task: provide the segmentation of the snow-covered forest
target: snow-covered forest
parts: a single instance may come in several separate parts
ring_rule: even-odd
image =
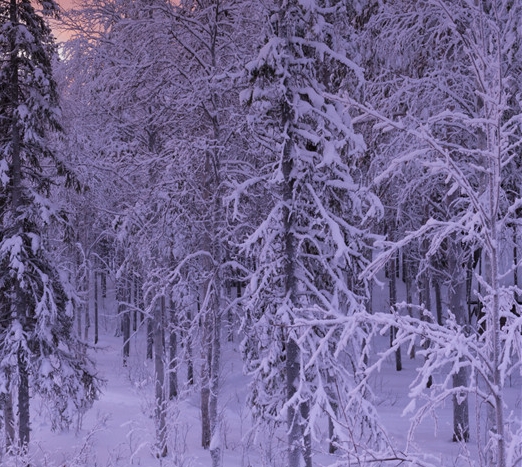
[[[175,467],[449,466],[522,467],[522,253],[522,0],[80,0],[64,9],[54,0],[0,0],[0,464],[10,467],[116,467],[133,465]]]

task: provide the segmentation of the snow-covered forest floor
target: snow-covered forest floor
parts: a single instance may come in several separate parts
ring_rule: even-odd
[[[169,409],[169,455],[162,459],[156,458],[154,450],[155,429],[153,415],[154,411],[153,362],[146,358],[146,334],[144,325],[134,333],[131,343],[130,358],[125,368],[122,363],[122,338],[115,335],[118,321],[113,300],[109,296],[102,310],[100,324],[100,342],[91,352],[100,373],[107,383],[100,398],[79,422],[76,429],[60,433],[52,432],[46,407],[34,399],[33,410],[31,465],[35,467],[106,467],[127,466],[204,467],[212,465],[209,453],[200,447],[200,429],[199,393],[195,387],[185,389],[176,402],[171,402]],[[286,443],[284,429],[274,433],[255,433],[245,401],[249,379],[244,375],[237,337],[233,342],[229,342],[224,349],[220,411],[224,446],[223,465],[230,467],[284,466]],[[450,400],[418,425],[411,440],[410,450],[423,454],[433,465],[448,466],[477,465],[478,437],[473,415],[477,409],[472,396],[470,400],[471,426],[471,441],[466,444],[452,442],[452,405]],[[410,358],[403,349],[403,370],[397,373],[393,358],[388,358],[380,371],[373,379],[374,403],[392,444],[399,452],[406,446],[411,421],[410,415],[402,413],[408,404],[408,385],[414,378],[422,357]],[[508,382],[506,393],[509,411],[522,413],[522,379]],[[323,439],[315,443],[315,466],[333,465],[337,460],[335,455],[327,455],[327,435],[325,426]],[[21,465],[19,459],[4,457],[2,466]],[[384,351],[390,338],[385,335],[377,345]],[[385,301],[385,296],[376,296],[375,305],[380,307]],[[184,367],[180,373],[180,382],[185,381]]]

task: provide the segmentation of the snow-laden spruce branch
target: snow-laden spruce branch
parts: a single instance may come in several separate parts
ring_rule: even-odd
[[[324,56],[328,56],[335,61],[341,64],[353,72],[356,76],[359,83],[364,83],[364,70],[358,65],[347,57],[346,54],[342,54],[331,49],[326,43],[317,41],[310,40],[309,38],[304,38],[293,36],[290,40],[294,43],[299,45],[313,48],[317,53],[321,61],[324,61]]]

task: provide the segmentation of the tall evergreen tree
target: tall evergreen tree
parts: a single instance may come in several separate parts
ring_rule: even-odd
[[[47,233],[52,224],[57,229],[66,222],[65,214],[50,201],[51,190],[60,177],[67,177],[65,166],[52,152],[47,132],[60,129],[58,100],[52,72],[52,61],[56,51],[52,36],[44,17],[56,15],[59,6],[51,0],[39,2],[42,9],[38,12],[29,0],[10,0],[0,2],[0,52],[2,59],[0,66],[0,200],[0,391],[9,398],[15,393],[18,406],[18,445],[22,450],[26,449],[30,439],[30,387],[43,396],[51,399],[57,410],[55,419],[57,426],[70,421],[70,410],[92,402],[98,391],[98,381],[91,363],[72,334],[73,302],[69,288],[56,263]]]
[[[355,88],[362,71],[347,57],[350,28],[343,1],[272,1],[266,19],[266,38],[257,58],[248,66],[252,87],[242,95],[252,110],[250,120],[261,156],[253,163],[260,168],[256,178],[241,185],[252,196],[257,185],[264,191],[264,215],[243,245],[255,266],[247,291],[244,352],[247,366],[254,378],[250,400],[256,415],[267,420],[286,421],[288,437],[288,467],[312,466],[312,435],[320,417],[330,417],[336,430],[331,434],[332,440],[346,440],[344,447],[357,442],[356,427],[365,426],[358,417],[362,411],[367,422],[372,419],[371,409],[359,395],[348,418],[341,423],[336,408],[350,406],[354,376],[342,362],[351,361],[356,368],[360,364],[362,333],[347,346],[336,327],[308,325],[313,321],[355,314],[364,309],[365,287],[356,278],[365,260],[367,234],[364,229],[365,220],[380,213],[380,203],[359,184],[357,165],[364,146],[361,136],[354,133],[348,114],[330,100],[327,94]],[[343,436],[341,425],[352,431],[351,440]]]

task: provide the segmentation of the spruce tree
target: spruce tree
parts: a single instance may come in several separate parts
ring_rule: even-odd
[[[356,279],[363,266],[370,237],[365,227],[367,221],[380,213],[381,207],[377,199],[362,187],[358,165],[364,146],[362,138],[354,132],[349,115],[329,97],[343,89],[353,89],[361,78],[361,71],[349,57],[349,23],[342,2],[284,0],[272,2],[266,13],[265,41],[256,58],[247,66],[251,86],[241,95],[251,110],[249,121],[254,136],[260,147],[255,165],[261,169],[245,190],[251,198],[259,196],[262,200],[261,216],[242,246],[255,266],[246,290],[243,352],[247,369],[253,377],[250,401],[255,417],[269,422],[286,423],[289,467],[313,466],[312,439],[321,417],[329,418],[332,427],[330,437],[336,446],[348,447],[358,443],[357,427],[368,427],[367,445],[379,439],[378,430],[374,430],[372,409],[364,398],[350,395],[356,378],[343,362],[352,360],[354,368],[361,364],[362,332],[348,344],[333,323],[335,317],[357,314],[364,310],[365,285]],[[329,323],[324,327],[311,324],[323,321]],[[352,407],[339,414],[338,407]],[[349,427],[350,435],[343,433],[343,427]]]
[[[70,290],[55,261],[48,235],[52,227],[54,239],[67,217],[51,200],[52,188],[67,174],[63,164],[53,152],[49,140],[50,131],[60,130],[58,98],[52,72],[52,63],[56,50],[46,18],[58,14],[58,5],[52,1],[40,1],[38,11],[30,0],[8,0],[0,3],[0,158],[0,390],[8,400],[17,400],[18,447],[25,451],[30,439],[30,387],[44,397],[52,399],[50,406],[55,407],[53,421],[56,428],[71,423],[72,410],[84,407],[97,396],[99,382],[92,366],[72,334],[73,306]]]

